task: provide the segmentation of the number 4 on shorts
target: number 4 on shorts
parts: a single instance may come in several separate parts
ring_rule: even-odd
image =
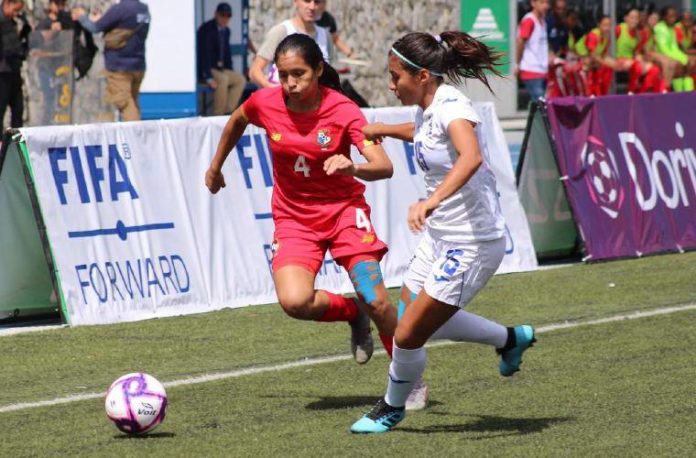
[[[356,225],[359,229],[363,229],[367,232],[371,232],[371,226],[370,221],[363,209],[356,208]]]

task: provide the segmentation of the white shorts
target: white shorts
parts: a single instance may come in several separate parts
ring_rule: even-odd
[[[473,243],[460,243],[435,240],[426,231],[416,249],[416,253],[410,264],[404,283],[412,293],[417,294],[423,289],[431,297],[446,304],[462,307],[471,301],[476,294],[484,287],[497,270],[505,254],[505,238]]]

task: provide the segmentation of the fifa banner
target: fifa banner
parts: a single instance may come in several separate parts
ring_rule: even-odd
[[[563,98],[549,101],[547,107],[551,131],[555,142],[556,159],[569,202],[584,243],[588,260],[599,260],[671,251],[680,251],[696,248],[696,92],[670,94],[589,98]]]
[[[7,222],[6,208],[0,206],[4,244],[12,245],[14,240],[35,240],[30,250],[17,243],[14,249],[28,256],[0,257],[0,280],[12,270],[19,271],[11,284],[0,282],[0,304],[15,292],[12,288],[40,286],[33,300],[48,301],[54,287],[65,319],[71,325],[109,323],[200,312],[277,301],[270,271],[273,233],[270,205],[273,176],[268,140],[264,132],[250,125],[222,169],[228,186],[212,196],[204,185],[204,176],[226,121],[225,117],[61,127],[23,128],[8,149],[0,183],[26,174],[28,185],[14,199],[23,218],[14,226]],[[382,264],[386,285],[399,286],[418,240],[406,227],[407,206],[426,195],[412,144],[389,140],[384,145],[394,163],[394,178],[368,184],[367,198],[372,208],[372,223],[378,235],[388,243],[390,249]],[[517,198],[509,153],[492,104],[476,106],[485,122],[478,134],[498,178],[500,197],[508,225],[507,253],[500,272],[534,270],[536,262],[524,214]],[[343,293],[353,291],[348,275],[328,256],[317,278],[317,287]],[[365,110],[369,120],[396,123],[412,120],[415,112],[411,108]],[[27,227],[27,214],[34,214],[34,227]]]

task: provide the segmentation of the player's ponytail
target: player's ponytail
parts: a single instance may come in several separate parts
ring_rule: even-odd
[[[479,80],[492,92],[485,72],[489,71],[495,75],[502,76],[495,66],[499,66],[502,55],[485,44],[466,33],[457,31],[446,31],[437,36],[427,33],[415,32],[407,34],[394,43],[390,52],[400,58],[404,64],[404,68],[414,74],[423,69],[427,70],[436,77],[441,78],[448,76],[454,83],[460,83],[464,79],[470,78]]]
[[[314,39],[307,35],[303,34],[291,34],[284,38],[277,47],[274,56],[274,63],[277,63],[278,57],[290,51],[299,55],[312,69],[317,70],[322,62],[324,67],[323,72],[319,79],[319,84],[332,89],[342,92],[338,73],[331,65],[324,61],[322,51]]]

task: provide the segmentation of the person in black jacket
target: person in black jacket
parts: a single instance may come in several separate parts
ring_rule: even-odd
[[[213,111],[216,116],[230,113],[236,109],[246,84],[246,80],[243,75],[232,70],[230,43],[230,30],[228,26],[232,15],[232,9],[228,3],[222,2],[217,5],[214,19],[208,21],[199,27],[197,34],[198,75],[200,80],[203,81],[215,90]]]
[[[24,107],[22,85],[21,67],[26,54],[26,48],[27,36],[31,30],[25,20],[23,29],[18,33],[17,19],[25,6],[23,0],[3,0],[0,9],[0,132],[4,131],[3,122],[6,110],[9,105],[11,112],[11,128],[22,127]]]
[[[84,29],[92,33],[104,33],[104,63],[107,82],[106,91],[106,101],[119,109],[121,121],[136,121],[141,119],[139,98],[141,85],[146,72],[146,42],[149,32],[151,18],[148,5],[139,0],[123,0],[110,6],[103,14],[93,14],[89,16],[84,8],[74,8],[71,12],[73,20],[77,20]]]
[[[56,32],[64,30],[73,30],[73,63],[74,67],[77,72],[77,80],[86,76],[88,71],[92,65],[94,57],[98,49],[94,41],[92,34],[83,28],[78,21],[73,20],[70,12],[66,8],[67,0],[49,0],[47,16],[37,24],[36,30]]]

